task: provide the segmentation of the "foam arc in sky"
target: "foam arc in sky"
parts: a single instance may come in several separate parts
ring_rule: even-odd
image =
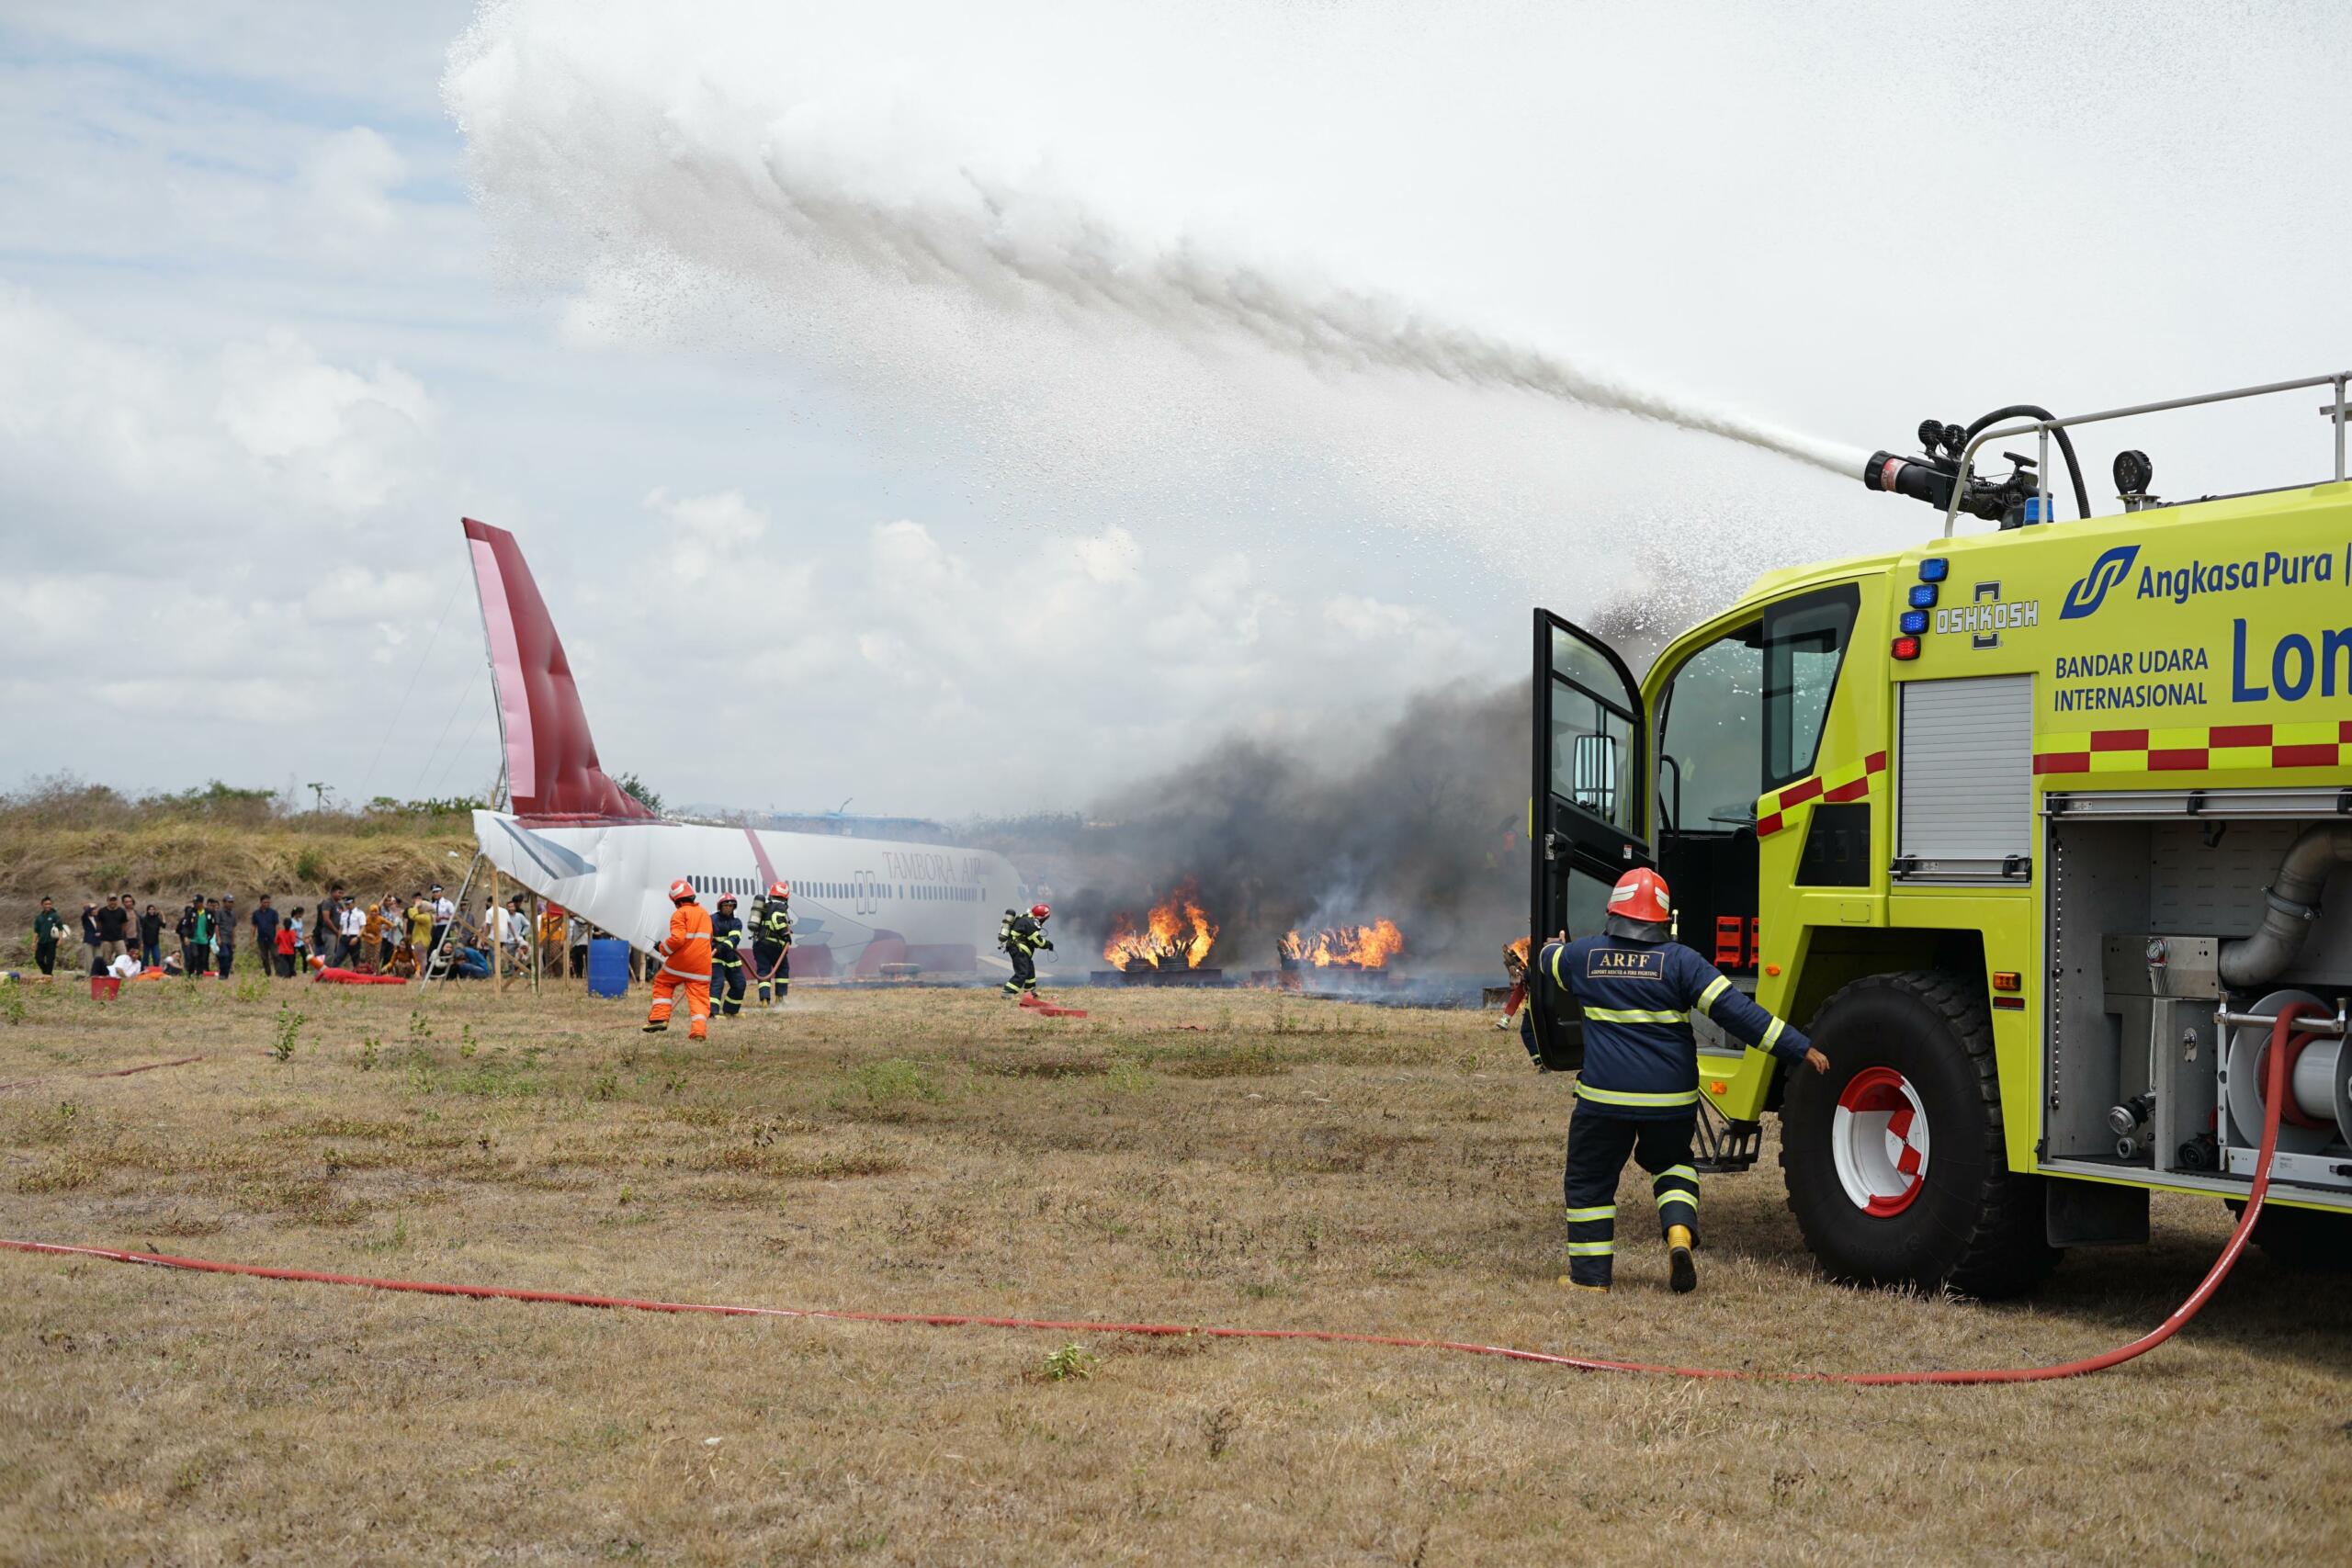
[[[1860,473],[1864,452],[1418,308],[1396,294],[1336,283],[1298,264],[1274,265],[1161,226],[1126,223],[1055,158],[1050,140],[1009,146],[1002,128],[911,69],[826,73],[817,52],[775,43],[787,68],[751,73],[712,54],[693,28],[663,39],[645,33],[636,19],[517,4],[489,9],[453,50],[445,96],[466,138],[477,197],[504,240],[514,275],[597,299],[599,313],[660,337],[681,310],[707,305],[785,315],[797,344],[897,365],[907,382],[967,380],[974,372],[959,360],[973,312],[1048,343],[1142,334],[1212,360],[1245,345],[1328,378],[1381,372],[1529,395],[1662,423],[1791,457],[1847,477]]]

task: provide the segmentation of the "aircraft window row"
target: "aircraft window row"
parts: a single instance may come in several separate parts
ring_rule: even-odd
[[[937,886],[916,885],[901,887],[876,882],[865,890],[867,896],[881,898],[908,898],[919,901],[978,902],[983,890],[967,886]],[[764,891],[763,886],[753,878],[693,875],[688,878],[700,893],[714,898],[730,894],[741,898],[753,897]],[[807,897],[824,899],[853,899],[861,893],[855,883],[830,882],[794,883],[789,877],[784,879]]]

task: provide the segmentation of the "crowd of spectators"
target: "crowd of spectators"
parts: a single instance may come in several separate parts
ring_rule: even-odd
[[[192,897],[170,922],[153,901],[143,907],[127,891],[82,907],[80,928],[85,972],[93,976],[233,976],[243,950],[250,971],[282,978],[330,967],[412,978],[430,972],[466,979],[532,973],[535,947],[539,974],[550,977],[584,977],[588,940],[601,931],[553,904],[543,907],[535,927],[525,895],[462,909],[438,885],[401,899],[392,893],[364,901],[336,885],[312,907],[277,908],[273,895],[262,894],[242,917],[233,897]],[[44,976],[56,973],[70,928],[51,899],[44,897],[34,920],[34,962]]]

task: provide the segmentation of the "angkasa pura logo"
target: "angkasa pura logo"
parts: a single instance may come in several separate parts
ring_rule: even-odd
[[[2085,618],[2099,609],[2109,592],[2125,579],[2135,560],[2139,547],[2136,543],[2113,547],[2099,557],[2086,576],[2072,585],[2064,603],[2060,619]]]

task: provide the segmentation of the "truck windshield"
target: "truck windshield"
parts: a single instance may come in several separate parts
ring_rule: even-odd
[[[1753,823],[1761,784],[1762,652],[1761,624],[1752,622],[1696,650],[1675,673],[1661,706],[1658,783],[1661,822],[1668,832],[1728,834]]]

